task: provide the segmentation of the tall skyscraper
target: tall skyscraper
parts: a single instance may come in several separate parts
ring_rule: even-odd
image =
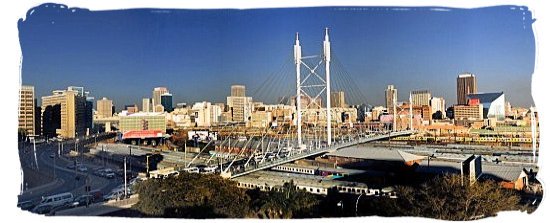
[[[78,135],[84,135],[87,129],[91,127],[88,118],[89,113],[88,109],[91,109],[83,92],[82,87],[70,87],[66,90],[56,90],[52,92],[52,95],[42,97],[42,123],[43,135],[50,137],[59,135],[65,138],[73,138]]]
[[[457,78],[457,104],[460,105],[467,105],[468,103],[467,99],[468,100],[467,96],[470,94],[476,94],[477,92],[477,83],[475,75],[470,73],[461,73]]]
[[[152,112],[152,110],[151,99],[149,98],[143,98],[142,101],[142,111],[145,112]]]
[[[103,99],[97,101],[97,114],[98,118],[107,118],[112,117],[112,107],[113,105],[112,100],[110,100],[105,97],[101,98]]]
[[[345,95],[344,91],[338,91],[334,92],[331,92],[331,107],[335,107],[342,108],[348,107],[347,106],[345,102]]]
[[[36,107],[35,103],[34,86],[29,86],[23,85],[20,90],[19,99],[19,129],[23,131],[27,134],[32,135],[36,134],[36,128],[40,128],[39,126],[35,126],[35,107]]]
[[[164,108],[165,111],[169,112],[173,111],[173,99],[172,94],[168,93],[165,93],[161,95],[161,104]]]
[[[168,89],[165,87],[155,87],[152,93],[153,94],[152,101],[152,105],[155,106],[161,104],[161,95],[165,93],[169,93]]]
[[[245,97],[245,86],[243,85],[232,85],[231,88],[231,96],[236,97]]]
[[[421,106],[424,105],[430,105],[431,93],[427,90],[417,90],[411,92],[412,100],[412,104]]]
[[[232,117],[232,121],[243,122],[247,122],[251,115],[253,106],[252,105],[252,97],[246,97],[245,90],[245,86],[241,85],[231,85],[231,96],[227,97],[227,104]]]
[[[393,85],[388,85],[385,91],[386,109],[387,107],[388,112],[393,113],[393,108],[394,102],[397,102],[397,89],[393,87],[395,86]]]

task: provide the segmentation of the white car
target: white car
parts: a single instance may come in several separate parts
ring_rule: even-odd
[[[199,173],[200,171],[198,167],[190,167],[183,169],[183,170],[189,173]]]
[[[72,202],[74,198],[72,193],[68,192],[64,193],[43,197],[41,202],[34,208],[33,208],[32,212],[37,213],[45,211],[44,209],[50,209],[55,207],[64,205],[68,204]]]

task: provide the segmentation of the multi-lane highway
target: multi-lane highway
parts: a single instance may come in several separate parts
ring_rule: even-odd
[[[103,194],[107,194],[112,189],[122,183],[122,178],[108,179],[101,177],[92,174],[94,169],[101,167],[90,160],[77,157],[71,158],[69,155],[70,151],[75,149],[75,139],[62,142],[53,142],[38,144],[36,146],[36,163],[34,159],[33,145],[28,143],[20,147],[20,159],[22,166],[35,169],[38,162],[38,173],[46,175],[55,176],[54,182],[47,185],[39,185],[33,188],[27,188],[18,198],[19,202],[26,201],[38,201],[44,196],[66,192],[71,192],[76,196],[85,193],[85,186],[89,185],[92,190],[101,190]],[[94,140],[101,140],[112,136],[103,134],[104,135],[98,135],[96,139],[92,137],[84,138],[79,138],[78,147],[83,148],[85,144],[94,142]],[[70,164],[74,164],[74,158],[88,168],[88,172],[81,172],[74,169],[67,168]],[[59,149],[63,143],[63,152]]]

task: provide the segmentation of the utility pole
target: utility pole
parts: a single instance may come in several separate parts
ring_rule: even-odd
[[[536,142],[537,137],[537,133],[536,131],[537,127],[536,118],[534,113],[535,111],[534,107],[531,107],[530,110],[530,117],[531,125],[532,151],[533,155],[532,160],[533,163],[536,163],[536,158],[537,140]]]
[[[126,157],[124,157],[124,198],[128,197],[127,196],[127,182],[126,167]]]
[[[146,176],[149,177],[149,159],[150,155],[147,155],[146,158]]]
[[[36,169],[39,170],[37,159],[36,150],[36,138],[34,137],[32,138],[33,144],[34,159],[35,161]]]
[[[56,157],[59,152],[60,148],[60,144],[58,141],[58,153],[54,153],[53,162],[53,171],[54,181],[56,178]]]
[[[102,145],[102,154],[101,158],[102,156],[103,167],[105,167],[106,166],[105,159],[104,145]]]
[[[410,121],[409,125],[410,123],[410,130],[413,130],[413,110],[412,105],[413,107],[412,102],[412,92],[410,92],[409,99],[409,105]]]

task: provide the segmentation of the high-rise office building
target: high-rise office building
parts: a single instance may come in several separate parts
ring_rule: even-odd
[[[168,89],[165,87],[155,87],[152,93],[153,95],[152,99],[152,103],[153,107],[157,105],[161,104],[161,95],[165,93],[169,93]]]
[[[394,102],[396,103],[397,101],[397,89],[393,86],[395,85],[388,85],[385,91],[385,95],[386,105],[385,103],[388,112],[393,114],[393,110]]]
[[[169,112],[173,111],[173,99],[172,94],[168,93],[165,93],[161,95],[161,104],[164,108],[165,111]]]
[[[430,105],[432,109],[432,114],[433,114],[439,111],[442,115],[441,118],[445,118],[446,117],[446,113],[445,109],[446,109],[445,99],[441,97],[432,97],[430,101]]]
[[[431,93],[427,90],[417,90],[411,92],[412,102],[413,105],[420,105],[418,106],[426,105],[430,105]]]
[[[460,105],[467,105],[468,103],[468,97],[466,97],[470,94],[476,94],[477,92],[477,83],[475,75],[470,73],[461,73],[457,78],[457,104]]]
[[[113,105],[112,100],[110,100],[105,97],[101,98],[103,99],[97,101],[97,114],[98,118],[107,118],[112,117],[112,107]]]
[[[20,90],[19,99],[19,119],[18,117],[19,125],[19,130],[24,131],[27,135],[32,135],[36,134],[36,128],[41,128],[35,125],[35,112],[36,104],[35,106],[34,86],[29,86],[23,85]]]
[[[149,98],[143,98],[142,101],[142,111],[145,112],[152,112],[152,108],[151,99]]]
[[[227,104],[232,117],[232,121],[241,122],[247,122],[251,116],[253,106],[252,105],[252,97],[246,97],[245,90],[245,86],[241,85],[231,85],[231,96],[227,97]]]
[[[95,97],[90,97],[88,96],[89,92],[87,92],[85,93],[86,97],[84,114],[85,123],[84,125],[88,127],[86,128],[90,128],[86,133],[87,134],[91,133],[88,131],[92,129],[91,128],[93,128],[93,110]]]
[[[220,106],[214,105],[209,102],[203,101],[205,102],[198,102],[193,105],[191,109],[193,114],[195,123],[199,127],[209,127],[213,124],[215,124],[221,121],[221,117],[222,109]]]
[[[88,120],[89,113],[88,109],[91,109],[84,94],[83,87],[71,87],[66,90],[56,90],[52,92],[52,95],[42,97],[42,125],[43,135],[50,137],[59,135],[65,138],[73,138],[78,135],[84,135],[91,126]]]
[[[42,110],[40,106],[38,106],[37,99],[35,98],[34,102],[36,106],[35,107],[35,112],[34,116],[35,118],[34,122],[35,130],[34,134],[37,135],[42,135],[41,126],[42,120],[42,116],[41,112]]]
[[[245,97],[245,86],[243,85],[232,85],[231,88],[231,96],[236,97]]]
[[[331,107],[345,108],[347,106],[345,102],[345,95],[344,91],[337,91],[335,92],[331,92],[331,99],[330,97],[331,103]]]
[[[483,108],[483,118],[497,118],[497,120],[505,120],[505,111],[506,103],[505,96],[503,92],[496,92],[494,93],[485,93],[471,94],[467,96],[470,105],[475,104],[482,104]]]

